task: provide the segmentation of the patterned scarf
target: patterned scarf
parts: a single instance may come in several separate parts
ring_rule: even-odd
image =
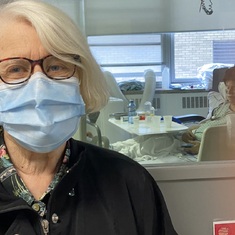
[[[3,137],[0,143],[0,181],[7,192],[23,199],[42,217],[46,215],[46,204],[50,193],[60,181],[65,174],[68,169],[68,165],[70,154],[70,149],[69,140],[67,143],[63,161],[58,171],[55,175],[52,181],[44,194],[40,198],[39,200],[35,200],[34,196],[31,193],[26,186],[23,181],[17,173],[16,169],[12,163],[9,155],[6,148]]]

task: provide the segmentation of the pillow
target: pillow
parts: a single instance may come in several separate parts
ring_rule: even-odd
[[[221,95],[222,95],[225,101],[227,98],[226,90],[226,86],[224,82],[220,82],[218,86],[218,90]]]
[[[226,101],[226,87],[224,83],[225,82],[220,82],[218,88],[219,92],[214,91],[210,91],[208,94],[208,100],[209,108],[207,118],[210,118],[211,116],[211,114],[214,108],[218,107],[220,104]]]

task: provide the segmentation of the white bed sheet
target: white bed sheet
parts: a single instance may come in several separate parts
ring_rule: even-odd
[[[197,155],[185,154],[186,155],[180,154],[173,154],[175,155],[171,155],[163,157],[157,157],[153,159],[147,159],[137,160],[137,162],[144,166],[148,166],[162,164],[177,164],[191,162],[197,162]]]
[[[172,135],[166,134],[151,136],[143,136],[130,139],[124,141],[120,141],[113,144],[111,146],[112,149],[125,155],[129,157],[143,165],[160,164],[167,163],[176,163],[193,162],[197,162],[197,156],[192,155],[185,152],[181,146],[182,145],[182,141],[176,138]]]

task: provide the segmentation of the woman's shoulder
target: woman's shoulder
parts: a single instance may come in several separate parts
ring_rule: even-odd
[[[91,144],[78,141],[74,140],[71,141],[72,152],[72,156],[73,158],[79,155],[81,159],[82,157],[91,166],[95,168],[94,170],[102,169],[108,172],[111,168],[111,171],[116,171],[116,173],[125,174],[145,174],[149,175],[146,169],[138,163],[132,159],[118,152],[114,151],[110,149],[102,148]]]
[[[219,115],[220,116],[224,116],[229,110],[230,104],[227,100],[226,102],[221,103],[219,106],[213,109],[211,116],[215,116]]]
[[[98,190],[100,195],[107,200],[108,204],[113,206],[112,210],[115,214],[118,211],[128,211],[131,207],[131,213],[135,213],[141,220],[141,224],[139,221],[139,227],[144,226],[152,227],[157,232],[153,234],[177,234],[174,229],[162,194],[154,179],[146,169],[137,162],[126,156],[112,150],[99,147],[82,142],[71,140],[71,146],[73,151],[77,151],[83,163],[81,169],[81,177],[79,177],[80,181],[86,185],[86,190],[90,189],[93,190]],[[148,216],[152,216],[157,219],[151,224],[152,220],[143,220],[151,217]],[[92,191],[89,195],[94,195],[94,192]],[[72,155],[76,155],[76,153],[71,152]],[[122,214],[117,215],[121,218]]]

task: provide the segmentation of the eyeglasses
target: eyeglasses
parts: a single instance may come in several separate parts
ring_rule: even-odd
[[[32,73],[35,66],[40,65],[43,72],[46,76],[52,79],[57,80],[62,80],[67,79],[73,76],[75,72],[76,65],[62,60],[55,57],[51,55],[50,55],[38,60],[32,60],[27,58],[21,57],[5,58],[7,59],[0,60],[0,78],[4,83],[11,84],[18,84],[26,82],[30,77]],[[73,59],[77,60],[77,57]]]

